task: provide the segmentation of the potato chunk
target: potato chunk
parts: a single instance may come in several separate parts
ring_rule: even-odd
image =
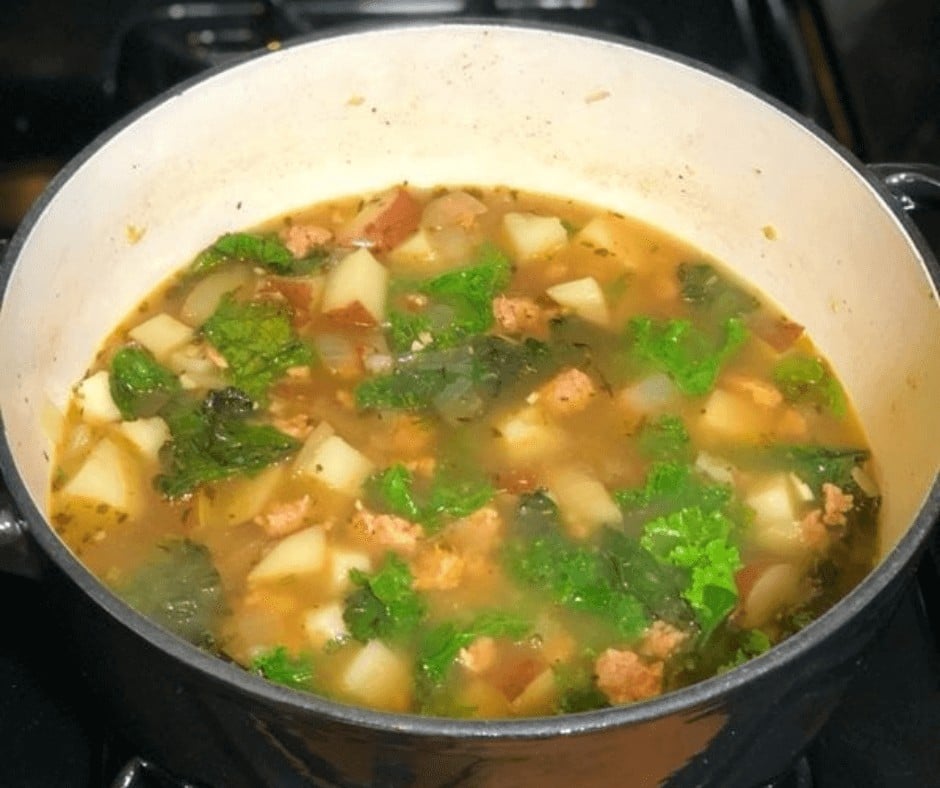
[[[519,263],[526,263],[545,258],[568,243],[567,231],[558,217],[547,217],[529,213],[519,213],[511,212],[503,216],[503,229],[515,255]]]
[[[410,702],[412,678],[410,668],[407,662],[378,640],[371,640],[352,658],[341,678],[342,689],[357,701],[383,709],[401,711],[406,709]]]
[[[79,384],[76,389],[76,401],[80,409],[84,421],[94,424],[114,422],[121,420],[121,414],[110,393],[110,375],[105,369],[88,377]]]
[[[623,518],[622,512],[604,486],[592,475],[580,469],[574,468],[562,468],[551,471],[548,478],[550,492],[557,502],[566,527],[573,536],[582,537],[589,535],[604,525],[621,525]]]
[[[385,319],[385,308],[388,273],[385,267],[375,259],[367,249],[361,248],[347,256],[328,274],[322,298],[321,309],[324,314],[344,324],[368,326],[379,324]]]
[[[550,287],[545,291],[550,297],[562,306],[567,308],[586,321],[602,326],[609,325],[609,312],[604,295],[597,281],[592,277],[585,277],[580,279],[564,282]]]
[[[68,495],[106,505],[116,510],[129,513],[132,509],[135,490],[134,478],[125,454],[112,440],[105,438],[93,448],[79,469],[64,486],[63,492]]]
[[[286,537],[276,544],[249,573],[247,579],[250,584],[280,580],[293,575],[316,573],[324,567],[327,555],[325,530],[320,526],[312,526]]]
[[[152,353],[154,357],[161,361],[167,358],[171,353],[189,342],[193,336],[193,330],[188,326],[165,313],[161,313],[134,328],[129,332],[129,336]]]
[[[160,450],[163,445],[170,437],[170,431],[165,421],[159,417],[152,417],[123,422],[119,425],[118,429],[135,447],[144,457],[156,461]]]
[[[350,495],[357,495],[362,484],[374,469],[374,465],[368,458],[337,435],[333,434],[329,425],[320,425],[310,436],[298,456],[295,465],[296,472],[317,480],[331,489]]]

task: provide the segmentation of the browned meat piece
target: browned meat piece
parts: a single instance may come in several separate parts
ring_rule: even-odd
[[[497,656],[497,649],[495,640],[487,635],[476,638],[468,647],[461,649],[458,653],[457,661],[468,671],[475,674],[483,673],[495,665]]]
[[[316,225],[306,224],[293,224],[282,229],[279,235],[284,244],[296,258],[302,258],[308,255],[312,250],[329,242],[334,237],[330,230]]]
[[[596,388],[590,377],[579,369],[570,368],[561,372],[540,389],[540,401],[549,412],[557,416],[564,416],[579,412],[586,408],[596,393]]]
[[[639,647],[639,651],[642,655],[660,660],[667,660],[687,638],[687,633],[661,620],[656,620],[647,630]]]
[[[653,697],[661,693],[663,680],[663,662],[645,663],[635,651],[609,648],[598,657],[595,663],[595,670],[598,688],[602,691],[611,703],[622,703],[633,702]]]
[[[822,520],[826,525],[837,526],[845,525],[847,521],[845,515],[854,506],[854,497],[843,492],[841,488],[831,483],[823,483],[822,488],[824,496],[824,506]]]
[[[423,535],[423,530],[420,525],[394,515],[386,514],[377,514],[366,509],[361,509],[354,515],[352,524],[355,529],[359,529],[372,538],[379,544],[407,554],[413,553],[419,540]]]
[[[274,537],[283,537],[300,529],[303,525],[311,507],[311,500],[309,495],[305,495],[297,500],[275,504],[256,517],[254,521],[263,528],[268,535]]]
[[[492,302],[492,311],[498,327],[504,332],[510,334],[530,333],[542,327],[544,323],[543,311],[532,298],[520,296],[512,297],[497,295]]]
[[[463,575],[464,561],[457,553],[443,548],[438,543],[419,550],[411,566],[412,573],[414,577],[413,587],[417,590],[449,590],[457,587],[461,582]]]

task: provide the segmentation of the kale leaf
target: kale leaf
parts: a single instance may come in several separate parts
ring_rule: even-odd
[[[207,547],[187,539],[173,539],[158,544],[152,557],[138,568],[127,580],[118,584],[115,590],[126,602],[142,614],[191,643],[204,648],[213,648],[216,641],[214,631],[225,606],[221,579]]]
[[[716,319],[725,319],[729,317],[736,317],[754,310],[759,306],[758,300],[752,295],[723,276],[711,265],[704,263],[695,264],[681,263],[676,271],[683,300],[697,307],[709,310]]]
[[[416,489],[415,481],[411,473],[404,465],[396,464],[373,475],[367,482],[367,493],[370,505],[379,510],[392,513],[422,524],[428,534],[438,530],[448,519],[464,517],[476,511],[490,501],[496,493],[490,482],[478,477],[458,477],[447,471],[439,471],[424,489]]]
[[[421,686],[436,685],[443,681],[461,649],[468,647],[478,637],[487,636],[495,638],[506,637],[517,640],[523,637],[531,628],[531,624],[523,618],[511,613],[493,611],[479,614],[470,624],[462,625],[450,621],[439,624],[427,630],[422,637],[418,651],[417,661],[419,682]]]
[[[251,663],[251,670],[270,681],[300,690],[310,691],[314,689],[314,681],[315,673],[313,659],[309,654],[303,653],[293,656],[284,645],[280,645],[261,653],[254,657]]]
[[[182,389],[179,380],[173,372],[159,364],[149,352],[142,348],[134,346],[127,346],[118,350],[112,358],[110,369],[110,391],[112,398],[120,411],[123,419],[128,420],[153,416],[175,395]]]
[[[559,697],[556,707],[558,713],[574,713],[609,707],[609,701],[602,691],[596,686],[592,664],[582,661],[571,664],[561,664],[553,668],[555,681]]]
[[[748,332],[740,318],[730,317],[723,321],[721,338],[716,340],[687,320],[675,319],[660,321],[644,316],[631,319],[629,329],[632,353],[639,361],[652,364],[655,368],[668,374],[683,393],[694,396],[705,394],[713,388],[723,363],[735,353],[747,339]]]
[[[786,398],[792,402],[804,402],[827,408],[836,416],[840,417],[846,415],[847,407],[845,395],[839,383],[820,359],[796,353],[785,357],[776,364],[772,373],[774,382]]]
[[[229,294],[225,294],[216,310],[202,327],[202,332],[227,361],[232,384],[257,400],[263,400],[270,385],[291,367],[310,363],[313,356],[310,347],[298,339],[291,326],[289,317],[277,304],[265,302],[238,302]]]
[[[691,583],[681,594],[695,611],[696,618],[706,636],[731,612],[737,602],[738,596],[735,574],[742,565],[739,551],[731,541],[734,523],[719,511],[706,512],[697,506],[681,509],[648,522],[644,527],[641,545],[662,562],[691,571]]]
[[[732,490],[730,486],[705,481],[690,465],[674,461],[659,461],[650,466],[644,486],[639,488],[615,491],[613,497],[623,512],[627,526],[642,524],[652,519],[685,507],[696,506],[706,512],[728,510],[732,504]]]
[[[681,461],[691,459],[691,446],[690,437],[681,418],[671,415],[663,415],[654,420],[645,422],[641,428],[637,437],[637,445],[641,453],[649,459],[664,461]]]
[[[842,488],[852,488],[857,486],[852,476],[854,468],[861,465],[871,456],[867,449],[834,447],[806,444],[774,444],[756,449],[741,456],[741,464],[763,470],[790,470],[806,483],[818,494],[821,490],[823,483],[827,482]]]
[[[350,570],[350,578],[359,588],[346,598],[343,617],[352,637],[362,642],[377,638],[388,640],[394,640],[411,634],[418,626],[426,614],[426,604],[412,588],[413,577],[406,563],[394,553],[388,552],[381,568],[372,576],[355,569]]]
[[[223,234],[210,246],[198,254],[190,267],[190,273],[196,275],[204,274],[224,263],[232,261],[242,261],[261,266],[277,274],[286,276],[307,274],[321,266],[328,256],[325,250],[317,248],[304,258],[298,259],[292,253],[275,234],[239,233]]]
[[[210,392],[203,402],[180,398],[167,405],[161,412],[170,430],[171,439],[163,450],[164,472],[156,478],[156,486],[168,498],[177,498],[190,492],[200,484],[224,479],[239,473],[255,473],[295,452],[301,446],[297,440],[268,425],[250,423],[247,419],[253,411],[252,400],[244,393],[234,387]]]

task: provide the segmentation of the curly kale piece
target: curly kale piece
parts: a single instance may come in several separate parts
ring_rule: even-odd
[[[275,234],[264,234],[239,232],[225,234],[221,236],[210,246],[198,254],[189,269],[192,275],[201,275],[207,273],[222,264],[233,261],[242,261],[261,266],[279,275],[291,276],[307,274],[322,266],[328,256],[325,250],[318,248],[303,258],[297,259]]]
[[[784,357],[775,365],[772,375],[775,383],[789,402],[804,402],[826,408],[835,416],[842,417],[847,413],[847,402],[840,384],[828,369],[821,359],[794,353]]]
[[[644,316],[632,318],[628,325],[631,351],[635,358],[669,375],[682,393],[692,396],[708,393],[714,386],[722,366],[746,341],[749,332],[739,317],[730,317],[724,320],[721,326],[721,337],[716,339],[687,320],[682,319],[658,320]]]
[[[717,320],[740,316],[758,308],[759,302],[756,298],[721,274],[712,265],[705,263],[683,263],[678,266],[677,275],[683,300],[698,308],[708,310]]]
[[[216,641],[215,632],[218,621],[225,608],[222,584],[207,547],[187,539],[172,539],[157,545],[151,558],[136,569],[130,577],[116,586],[117,594],[139,612],[187,641],[204,648],[213,648]]]
[[[111,396],[121,413],[122,419],[129,420],[153,416],[172,398],[181,391],[180,381],[173,372],[159,364],[147,350],[134,346],[126,346],[116,352],[111,361],[109,383]]]
[[[285,646],[280,645],[256,655],[251,663],[251,670],[270,681],[295,689],[306,691],[314,691],[315,668],[312,656],[306,653],[292,655]]]
[[[265,302],[238,302],[229,294],[225,294],[216,310],[201,328],[202,332],[211,344],[222,354],[229,366],[228,373],[234,386],[246,392],[255,400],[263,401],[270,385],[282,376],[289,368],[310,363],[313,357],[312,350],[296,336],[292,328],[289,315],[277,304]]]
[[[357,569],[350,570],[350,578],[359,587],[346,598],[343,617],[352,637],[361,642],[373,639],[394,640],[411,635],[426,615],[426,605],[417,592],[412,589],[413,578],[407,563],[390,551],[379,570],[370,576]]]
[[[268,425],[252,423],[249,418],[253,411],[253,401],[242,391],[232,387],[210,392],[203,402],[182,398],[172,402],[160,412],[171,432],[171,439],[164,448],[162,454],[164,472],[156,478],[156,486],[168,498],[178,498],[192,491],[201,484],[221,480],[240,473],[253,474],[295,452],[300,446],[300,442]]]

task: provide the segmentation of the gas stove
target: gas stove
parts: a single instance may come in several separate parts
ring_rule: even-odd
[[[73,155],[113,121],[183,79],[248,51],[276,47],[290,37],[350,24],[475,17],[542,21],[621,35],[693,57],[754,84],[812,119],[866,161],[940,161],[940,8],[934,0],[418,0],[224,0],[173,3],[130,0],[43,0],[5,0],[6,20],[0,32],[0,239],[10,235],[43,185]],[[774,788],[940,787],[940,543],[936,533],[896,614],[858,671],[842,704],[809,749]],[[183,786],[157,764],[144,762],[87,695],[42,583],[0,574],[3,637],[0,641],[0,786],[153,787]],[[934,249],[940,251],[940,214],[915,217]]]

